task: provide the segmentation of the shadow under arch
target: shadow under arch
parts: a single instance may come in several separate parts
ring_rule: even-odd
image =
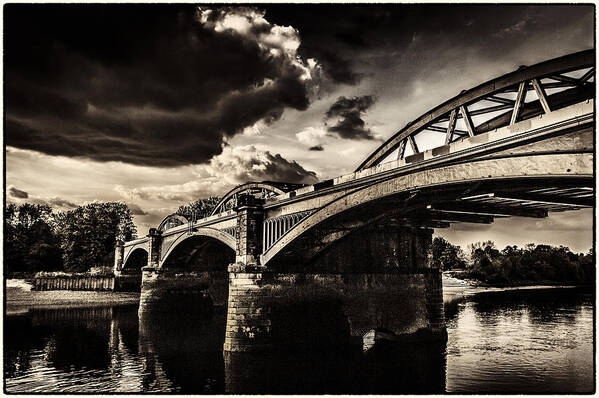
[[[213,312],[224,312],[227,306],[229,278],[227,268],[235,259],[235,251],[218,237],[225,234],[219,231],[205,228],[199,230],[211,230],[214,236],[209,236],[199,231],[191,235],[183,234],[169,250],[163,261],[157,269],[144,269],[140,302],[140,316],[155,313],[162,314],[172,312],[182,313],[190,319],[201,318]]]
[[[133,275],[141,275],[141,269],[147,264],[148,260],[148,252],[146,248],[138,247],[131,252],[124,262],[121,270],[122,274]]]
[[[221,244],[221,247],[225,247],[231,250],[233,254],[233,259],[224,266],[226,271],[226,266],[234,261],[236,242],[234,237],[222,231],[212,228],[198,228],[190,235],[185,233],[178,236],[162,257],[161,263],[161,267],[165,267],[165,264],[169,265],[173,263],[173,261],[169,259],[172,253],[183,252],[193,250],[197,242],[201,242],[196,238],[201,238],[208,242],[215,241]],[[195,239],[195,243],[189,243]],[[222,251],[230,252],[226,249]]]
[[[120,270],[115,276],[115,290],[120,291],[132,291],[139,292],[141,288],[142,272],[142,268],[148,264],[148,250],[144,247],[136,247],[126,257]]]

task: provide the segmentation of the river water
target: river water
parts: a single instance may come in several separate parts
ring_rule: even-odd
[[[203,314],[193,317],[174,314],[166,318],[139,321],[136,306],[42,310],[31,310],[27,313],[4,317],[4,371],[6,392],[117,392],[244,393],[438,393],[448,392],[471,393],[495,393],[594,392],[593,333],[593,292],[576,289],[552,289],[478,294],[450,304],[446,309],[448,342],[439,344],[412,344],[408,346],[377,347],[365,353],[359,349],[314,353],[281,353],[222,357],[225,316],[221,313]]]

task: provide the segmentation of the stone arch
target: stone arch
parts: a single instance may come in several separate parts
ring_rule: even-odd
[[[228,266],[235,261],[235,239],[222,231],[210,228],[200,228],[192,234],[181,233],[175,242],[169,248],[160,262],[160,274],[166,290],[175,289],[179,298],[188,303],[181,306],[204,304],[220,307],[226,306],[228,294]]]
[[[525,180],[530,181],[534,180],[541,181],[549,177],[559,179],[568,180],[576,177],[593,178],[592,156],[588,154],[555,154],[553,155],[532,155],[509,158],[484,160],[467,163],[461,163],[399,176],[383,181],[349,193],[329,203],[301,221],[296,225],[265,252],[260,257],[261,264],[268,267],[269,263],[274,260],[290,245],[297,243],[299,239],[333,217],[359,207],[395,196],[405,194],[411,191],[431,188],[448,189],[452,186],[459,186],[464,184],[485,181]],[[376,214],[369,214],[368,217],[373,218]]]
[[[130,251],[127,257],[123,262],[121,272],[124,274],[140,274],[143,267],[147,265],[148,259],[148,250],[144,247],[137,247]]]
[[[212,239],[230,248],[234,253],[236,249],[236,242],[234,237],[222,231],[213,228],[203,227],[196,230],[191,234],[184,233],[180,234],[167,251],[161,258],[160,262],[161,266],[167,262],[171,254],[182,244],[189,239],[196,237],[204,237]]]

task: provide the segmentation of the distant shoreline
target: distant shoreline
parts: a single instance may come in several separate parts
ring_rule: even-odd
[[[33,286],[24,280],[20,279],[7,279],[5,292],[6,308],[5,315],[14,315],[26,313],[31,309],[77,308],[90,307],[104,307],[108,306],[138,304],[140,293],[121,292],[81,291],[67,291],[63,290],[41,291],[34,291],[29,289]]]
[[[512,291],[539,290],[554,289],[568,289],[585,287],[580,285],[548,285],[544,284],[530,285],[506,286],[489,286],[473,280],[467,280],[456,278],[452,275],[452,271],[443,272],[443,300],[445,305],[461,299],[478,294],[485,293]]]
[[[5,292],[6,308],[5,315],[15,315],[25,313],[32,309],[79,308],[139,304],[140,293],[130,292],[73,291],[58,290],[42,291],[30,290],[33,285],[22,279],[7,279]],[[473,281],[464,280],[453,277],[450,272],[443,272],[443,300],[446,305],[480,293],[526,290],[534,290],[564,288],[578,288],[582,286],[568,285],[538,285],[503,287],[484,286]]]

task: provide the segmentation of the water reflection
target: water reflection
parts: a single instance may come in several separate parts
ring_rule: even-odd
[[[449,339],[447,350],[447,392],[510,392],[514,393],[575,392],[593,392],[593,298],[591,294],[578,291],[553,289],[542,291],[524,291],[491,293],[474,296],[470,301],[459,304],[459,310],[447,318]]]
[[[458,304],[447,312],[449,341],[445,344],[379,345],[364,353],[360,347],[319,349],[312,352],[239,353],[223,355],[222,348],[225,330],[226,312],[202,306],[174,312],[138,315],[137,306],[102,308],[39,310],[4,318],[6,390],[12,392],[169,392],[192,393],[353,393],[357,394],[471,392],[588,392],[593,390],[593,297],[587,294],[554,291],[550,292],[480,295]]]

